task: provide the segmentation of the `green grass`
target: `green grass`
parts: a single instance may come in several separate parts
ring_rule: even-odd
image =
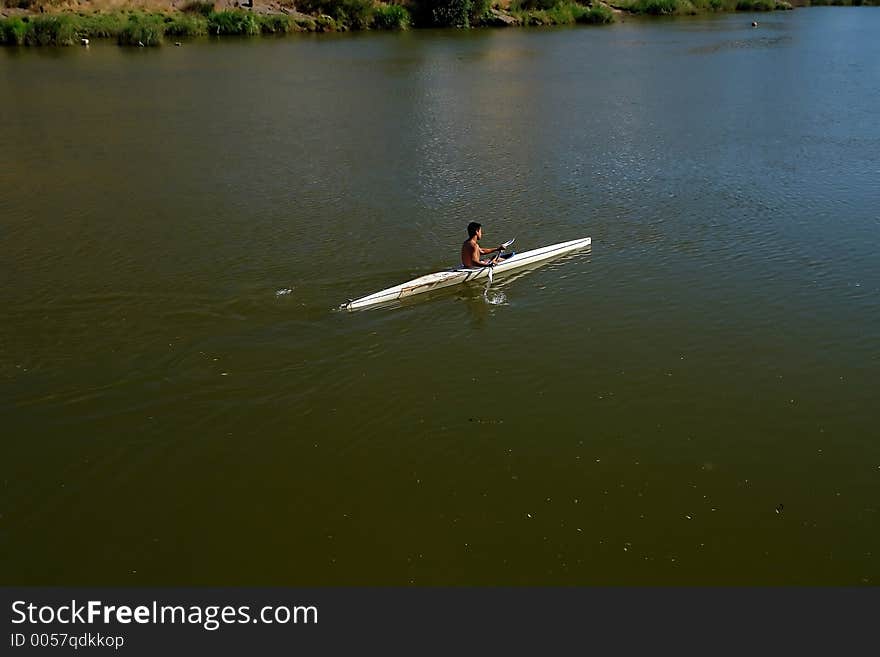
[[[388,4],[379,4],[374,10],[372,27],[377,29],[394,30],[401,30],[408,29],[412,23],[412,19],[408,10],[404,7],[400,5]]]
[[[31,19],[28,23],[28,28],[24,36],[24,44],[30,46],[66,46],[73,45],[78,40],[74,18],[69,15],[42,15]]]
[[[0,19],[0,43],[7,45],[24,45],[26,34],[29,26],[25,21],[17,17],[6,19]]]
[[[511,5],[511,14],[519,20],[520,24],[537,26],[544,25],[600,24],[614,23],[614,14],[608,7],[601,5],[586,6],[570,0],[516,0]]]
[[[596,4],[593,7],[583,8],[583,12],[575,16],[576,23],[585,24],[609,24],[615,22],[614,14],[607,6]]]
[[[635,14],[659,16],[682,15],[692,15],[701,13],[743,11],[763,11],[786,10],[791,9],[792,5],[784,0],[613,0],[609,3],[614,7]],[[838,0],[820,0],[829,2]]]
[[[81,15],[78,21],[77,32],[81,37],[94,38],[117,38],[119,34],[128,22],[128,16],[117,13],[111,14],[101,14]]]
[[[636,13],[658,16],[672,15],[686,10],[681,0],[638,0],[635,4],[631,6],[630,10]]]
[[[90,14],[82,12],[78,14],[62,14],[20,18],[0,19],[0,44],[37,46],[56,45],[74,45],[82,38],[114,38],[122,46],[137,46],[140,42],[147,46],[157,46],[162,44],[165,36],[199,36],[207,33],[208,20],[198,15],[177,13],[171,14],[132,12],[128,13]]]
[[[117,36],[118,44],[124,46],[137,46],[141,45],[151,47],[160,46],[164,42],[165,24],[163,16],[154,14],[132,14]]]
[[[771,11],[775,10],[775,0],[738,0],[736,7],[736,11]]]
[[[470,0],[443,0],[445,1],[434,3],[424,3],[430,7],[430,11],[425,13],[429,18],[429,25],[444,27],[466,28],[470,27],[470,13],[472,8],[472,4]]]
[[[482,24],[491,6],[491,0],[409,0],[407,6],[412,15],[415,25],[429,27],[445,27],[466,28]]]
[[[164,32],[166,36],[183,37],[192,37],[201,36],[207,34],[208,25],[208,21],[200,15],[182,14],[178,15],[169,15],[164,20]]]
[[[316,20],[312,18],[307,18],[297,17],[292,20],[297,29],[307,31],[317,31],[318,28]]]
[[[350,29],[359,30],[368,29],[371,25],[376,7],[374,0],[300,0],[297,4],[298,9],[302,12],[318,16],[318,28],[326,30],[339,29],[343,30]],[[333,25],[326,23],[326,15],[333,19]]]
[[[212,13],[208,18],[208,33],[214,35],[235,35],[248,36],[260,34],[261,30],[259,24],[252,13],[242,10],[231,10]]]
[[[282,14],[272,14],[268,15],[259,15],[258,18],[259,27],[262,34],[286,34],[295,30],[296,26],[288,15]]]

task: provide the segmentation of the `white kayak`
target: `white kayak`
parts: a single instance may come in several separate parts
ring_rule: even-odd
[[[342,305],[342,309],[351,311],[365,308],[371,306],[393,302],[410,296],[435,290],[470,281],[489,278],[491,268],[493,277],[509,271],[546,260],[589,246],[592,238],[587,237],[514,254],[500,261],[492,267],[467,268],[461,267],[429,274],[348,302]]]

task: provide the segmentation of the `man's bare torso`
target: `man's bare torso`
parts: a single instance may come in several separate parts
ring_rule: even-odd
[[[478,267],[482,266],[480,260],[480,250],[476,236],[474,236],[463,243],[461,251],[461,264],[465,267]]]

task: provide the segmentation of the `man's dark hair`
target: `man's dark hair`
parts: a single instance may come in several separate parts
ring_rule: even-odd
[[[474,237],[478,230],[483,226],[477,222],[470,222],[467,227],[467,231],[470,238]]]

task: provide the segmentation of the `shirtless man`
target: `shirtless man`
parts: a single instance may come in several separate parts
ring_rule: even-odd
[[[478,242],[482,237],[482,227],[480,223],[472,222],[468,225],[467,230],[469,237],[462,245],[461,252],[461,260],[462,266],[470,268],[475,267],[484,267],[491,266],[497,263],[500,257],[500,254],[504,247],[500,246],[490,249],[485,249],[479,246]],[[497,252],[499,255],[491,260],[481,260],[479,256]]]

